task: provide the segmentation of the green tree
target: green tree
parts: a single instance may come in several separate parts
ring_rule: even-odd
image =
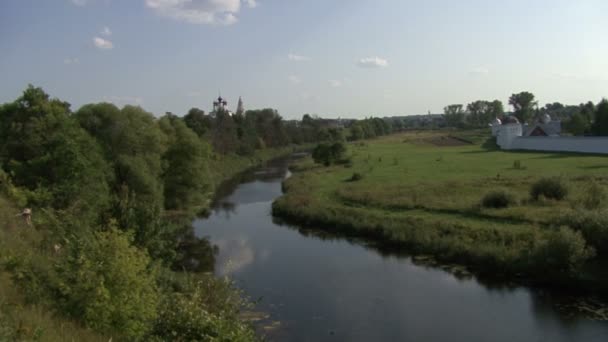
[[[184,121],[187,126],[191,129],[200,137],[204,136],[210,129],[211,125],[211,121],[209,117],[205,113],[205,112],[197,108],[191,108],[188,112],[184,117]]]
[[[160,218],[164,203],[163,194],[163,176],[162,158],[166,150],[165,141],[166,137],[160,129],[153,115],[138,107],[126,106],[121,110],[109,103],[89,104],[79,109],[75,116],[83,127],[95,137],[105,151],[106,159],[112,161],[115,177],[112,185],[113,195],[111,217],[117,218],[121,229],[135,230],[135,242],[140,246],[146,246],[152,254],[159,250],[151,245],[159,242],[159,236],[163,230],[160,223]]]
[[[182,120],[174,116],[167,115],[159,120],[159,126],[167,137],[167,149],[163,156],[165,166],[163,174],[164,188],[164,201],[166,209],[179,209],[184,210],[192,207],[201,205],[211,189],[212,182],[209,178],[208,161],[210,149],[193,131],[186,126]]]
[[[64,247],[65,254],[56,265],[57,282],[51,285],[54,289],[55,299],[64,312],[76,319],[81,320],[90,327],[100,332],[116,331],[134,340],[142,338],[151,328],[156,318],[159,294],[155,281],[156,273],[150,265],[150,260],[147,254],[131,245],[131,236],[110,227],[108,231],[95,232],[91,238],[84,238],[80,236],[73,236],[68,238]]]
[[[534,106],[538,104],[535,100],[535,97],[532,93],[524,91],[517,94],[513,94],[509,99],[509,104],[513,106],[514,110],[514,114],[522,124],[528,122],[534,115]]]
[[[570,119],[570,120],[565,123],[565,129],[569,132],[574,135],[581,135],[587,132],[590,128],[590,124],[581,113],[575,113]]]
[[[597,105],[595,113],[595,118],[594,122],[592,126],[592,131],[594,135],[603,136],[608,136],[608,99],[604,99]]]
[[[453,104],[445,107],[444,110],[444,115],[447,125],[453,127],[460,127],[464,123],[465,115],[462,104]]]
[[[58,209],[74,209],[83,216],[93,219],[101,209],[109,204],[109,189],[108,182],[111,177],[110,169],[102,156],[100,148],[94,140],[71,117],[68,104],[57,99],[52,99],[40,88],[36,88],[30,85],[17,101],[0,106],[0,152],[3,167],[11,176],[15,185],[26,188],[30,191],[29,199],[32,205],[48,206]]]

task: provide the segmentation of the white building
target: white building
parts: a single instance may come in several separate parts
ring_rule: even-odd
[[[539,122],[533,125],[521,124],[515,117],[511,116],[501,120],[497,118],[490,126],[492,131],[492,135],[496,137],[497,145],[504,150],[527,150],[589,153],[608,154],[608,137],[581,137],[561,136],[561,121],[553,121],[549,115],[545,115]]]

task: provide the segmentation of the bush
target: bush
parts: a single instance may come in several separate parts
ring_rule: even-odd
[[[513,164],[513,168],[517,170],[522,170],[526,168],[524,166],[523,168],[521,161],[519,160],[515,160]]]
[[[539,244],[534,250],[532,259],[536,267],[540,271],[554,273],[560,275],[574,275],[586,261],[595,255],[593,248],[588,247],[585,240],[580,232],[577,232],[567,227],[562,227],[550,235],[548,239]]]
[[[324,143],[320,144],[314,149],[312,153],[312,157],[315,163],[322,164],[328,166],[334,163],[339,162],[344,159],[344,155],[346,151],[345,145],[341,142],[337,142],[330,145]]]
[[[593,180],[585,189],[584,193],[580,201],[580,202],[585,209],[592,210],[602,207],[606,200],[607,196],[606,192],[603,187]]]
[[[601,254],[608,254],[608,210],[598,211],[577,210],[564,215],[557,220],[557,224],[562,225],[566,225],[575,230],[580,231],[586,240]]]
[[[505,190],[495,190],[486,194],[482,199],[481,203],[482,207],[489,208],[505,208],[510,206],[516,204],[515,196],[511,193]]]
[[[157,316],[158,290],[155,281],[156,272],[150,269],[150,260],[146,252],[142,251],[131,245],[130,235],[111,228],[107,231],[95,233],[89,238],[76,237],[69,240],[64,247],[66,254],[57,265],[57,282],[51,285],[56,295],[52,299],[57,301],[63,312],[83,321],[87,326],[99,331],[117,331],[132,340],[140,339],[148,332]]]
[[[162,340],[197,341],[254,341],[258,340],[250,326],[240,321],[237,316],[241,308],[247,304],[238,296],[239,292],[234,289],[231,284],[225,281],[211,278],[205,278],[197,282],[188,281],[182,292],[175,292],[165,297],[160,306],[159,315],[154,328],[153,337]]]
[[[567,197],[568,193],[568,189],[566,185],[560,178],[556,177],[550,178],[543,178],[535,182],[532,186],[530,190],[530,194],[533,200],[538,200],[541,195],[548,199],[561,200]]]
[[[354,182],[359,181],[363,179],[363,175],[361,173],[355,172],[351,177],[349,180],[349,181]]]

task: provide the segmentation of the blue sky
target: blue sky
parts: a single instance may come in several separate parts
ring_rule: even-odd
[[[241,95],[247,108],[276,107],[285,118],[299,118],[304,113],[315,113],[328,117],[355,117],[416,114],[441,111],[445,105],[482,99],[507,101],[510,94],[524,90],[534,92],[541,104],[556,101],[575,104],[608,96],[608,0],[590,0],[483,1],[325,0],[2,0],[0,8],[0,102],[12,101],[30,83],[42,87],[50,94],[72,103],[73,109],[90,102],[109,101],[119,105],[138,104],[157,115],[169,111],[182,115],[193,106],[208,111],[219,90],[233,108]]]

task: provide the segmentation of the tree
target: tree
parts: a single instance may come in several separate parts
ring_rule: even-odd
[[[95,232],[92,237],[72,236],[66,239],[64,248],[65,253],[56,264],[57,282],[49,284],[54,290],[52,299],[57,301],[64,312],[76,319],[82,320],[88,326],[98,331],[118,331],[133,340],[141,339],[151,328],[156,317],[159,293],[155,282],[156,273],[150,264],[151,261],[146,252],[131,245],[131,235],[110,227],[107,231]]]
[[[586,121],[584,116],[579,113],[576,113],[571,117],[569,121],[565,123],[565,129],[569,132],[574,135],[582,135],[588,131],[590,126],[588,122]]]
[[[495,118],[502,118],[504,115],[504,108],[503,103],[499,100],[494,100],[488,105],[490,106],[489,111],[489,119],[488,123],[489,123]]]
[[[534,113],[534,107],[537,103],[533,94],[529,92],[524,91],[517,94],[513,94],[509,99],[509,104],[513,106],[514,110],[514,114],[517,118],[522,124],[527,122],[533,117]]]
[[[592,126],[592,131],[594,135],[603,136],[608,136],[608,99],[604,99],[597,105],[595,113],[595,118],[594,122]]]
[[[327,144],[323,143],[319,144],[312,152],[312,157],[315,163],[322,164],[328,166],[343,159],[346,151],[346,148],[342,142],[336,142],[332,144]]]
[[[197,108],[191,108],[188,112],[184,117],[184,121],[187,126],[191,129],[200,137],[204,136],[209,130],[211,126],[211,122],[209,117],[205,115],[205,112]]]
[[[148,247],[151,254],[158,252],[156,248],[151,246],[157,242],[163,229],[160,225],[160,219],[164,204],[163,193],[163,162],[162,158],[166,150],[166,137],[160,129],[153,115],[144,111],[141,107],[126,106],[121,110],[112,104],[106,103],[85,105],[75,114],[82,127],[97,139],[104,151],[107,159],[113,162],[114,178],[112,189],[114,194],[110,216],[118,220],[120,229],[135,231],[135,240],[138,245]]]
[[[30,191],[30,205],[49,206],[58,209],[72,209],[84,217],[94,219],[99,211],[109,204],[109,190],[108,183],[111,178],[110,168],[102,156],[100,146],[78,124],[70,115],[69,104],[56,99],[52,99],[40,88],[36,88],[30,85],[17,101],[0,106],[0,147],[2,159],[2,167],[10,174],[15,185],[23,187]]]
[[[197,137],[195,133],[185,125],[183,121],[174,116],[165,116],[159,120],[159,126],[167,138],[167,149],[163,156],[164,166],[162,178],[164,182],[164,203],[166,209],[179,209],[183,210],[201,205],[211,189],[212,182],[209,178],[208,159],[210,152],[209,146]]]
[[[463,104],[453,104],[445,107],[444,110],[444,116],[448,126],[457,127],[461,127],[464,122],[465,114],[463,110]]]
[[[215,113],[215,117],[212,123],[212,132],[211,139],[215,153],[226,154],[233,152],[235,152],[238,146],[237,128],[231,115],[225,110],[219,110]]]

